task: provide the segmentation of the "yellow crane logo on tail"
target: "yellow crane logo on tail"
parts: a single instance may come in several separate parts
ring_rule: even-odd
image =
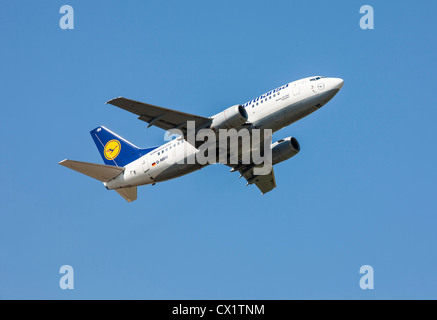
[[[106,159],[110,160],[114,160],[119,154],[121,150],[121,145],[119,141],[115,139],[113,139],[106,143],[105,147],[104,148],[104,155]]]

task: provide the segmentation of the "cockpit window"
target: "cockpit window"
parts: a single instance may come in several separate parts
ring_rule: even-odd
[[[325,77],[314,77],[316,78],[311,78],[310,81],[315,81],[319,80],[323,78],[327,78]]]

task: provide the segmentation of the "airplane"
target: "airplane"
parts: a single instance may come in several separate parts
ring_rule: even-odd
[[[101,181],[108,190],[116,190],[128,203],[137,199],[137,187],[170,180],[198,170],[207,165],[185,161],[180,161],[197,154],[200,147],[198,143],[187,142],[188,122],[192,121],[196,128],[224,129],[270,129],[275,132],[309,115],[329,102],[343,86],[344,79],[319,76],[313,76],[285,84],[241,105],[235,105],[211,117],[198,116],[120,97],[111,100],[106,103],[136,114],[139,120],[149,123],[147,127],[155,126],[165,130],[177,129],[182,134],[159,147],[139,148],[103,126],[99,126],[90,132],[105,164],[98,164],[65,159],[58,163],[61,165]],[[255,184],[263,194],[272,190],[277,186],[273,170],[264,175],[254,175],[255,163],[238,163],[229,165],[232,172],[238,171],[247,181],[247,185]],[[288,137],[271,144],[272,165],[285,161],[299,153],[300,146],[296,138]]]

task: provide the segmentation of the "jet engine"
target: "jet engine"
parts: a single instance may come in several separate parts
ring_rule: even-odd
[[[234,105],[213,117],[211,128],[216,131],[220,129],[225,129],[238,128],[247,121],[248,115],[245,109],[242,105]]]
[[[272,144],[271,149],[272,147],[272,161],[273,165],[284,161],[289,159],[297,154],[300,150],[300,146],[296,138],[292,137],[288,137],[284,139],[282,139]]]

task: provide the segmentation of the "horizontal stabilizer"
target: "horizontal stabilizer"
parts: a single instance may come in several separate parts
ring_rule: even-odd
[[[127,187],[123,188],[115,189],[126,201],[131,202],[137,199],[137,188],[136,186],[134,187]]]
[[[111,180],[117,176],[124,171],[125,168],[106,165],[84,162],[69,160],[66,159],[58,163],[61,165],[81,173],[98,180],[104,182]]]

